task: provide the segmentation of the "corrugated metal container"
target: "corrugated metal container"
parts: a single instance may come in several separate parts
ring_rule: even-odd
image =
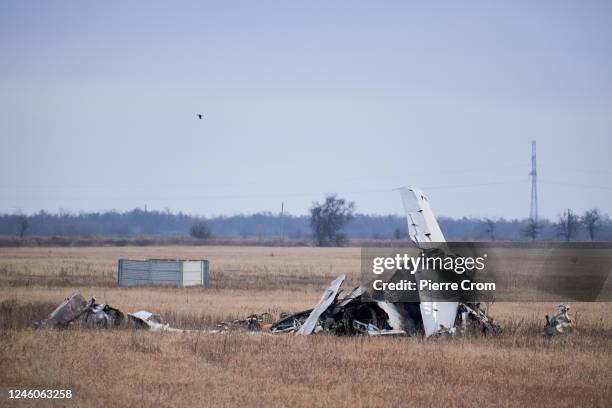
[[[144,285],[156,284],[180,286],[190,286],[201,285],[205,287],[209,287],[209,264],[207,260],[172,260],[158,259],[138,260],[120,259],[118,269],[118,284],[121,286]]]

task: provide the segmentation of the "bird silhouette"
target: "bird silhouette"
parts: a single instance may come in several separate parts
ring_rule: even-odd
[[[202,118],[203,120],[203,114],[197,114],[196,116],[201,120]]]

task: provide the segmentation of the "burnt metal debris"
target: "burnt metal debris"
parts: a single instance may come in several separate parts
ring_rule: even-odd
[[[40,322],[34,323],[37,328],[54,328],[63,329],[72,326],[78,326],[82,328],[92,328],[107,329],[119,327],[124,320],[124,314],[118,309],[106,304],[98,304],[93,297],[88,301],[81,295],[79,291],[75,291],[68,297],[52,312],[48,318]],[[142,328],[154,331],[168,331],[181,332],[189,330],[174,329],[167,324],[163,324],[160,316],[147,311],[140,311],[128,314],[129,321],[135,329]]]
[[[574,331],[574,326],[572,321],[569,316],[570,306],[562,304],[558,306],[558,312],[550,316],[546,315],[546,324],[544,327],[544,331],[547,336],[562,336],[570,334]]]
[[[294,332],[301,335],[307,335],[321,332],[336,335],[356,335],[360,334],[372,336],[393,335],[409,335],[414,336],[424,333],[423,323],[418,303],[396,303],[364,300],[363,296],[366,292],[363,286],[355,288],[349,292],[346,297],[339,299],[340,288],[345,279],[344,274],[333,281],[323,294],[318,304],[312,309],[285,316],[271,326],[270,331],[274,333]],[[479,332],[485,335],[499,335],[502,331],[501,327],[493,322],[492,318],[481,309],[480,304],[468,303],[460,303],[457,313],[455,327],[449,328],[442,327],[436,335],[453,334],[460,332]]]
[[[459,303],[456,325],[462,332],[470,331],[474,332],[480,330],[481,333],[485,335],[498,335],[502,333],[502,327],[494,322],[492,317],[488,316],[486,312],[481,308],[479,303]]]
[[[81,295],[79,291],[75,291],[68,297],[55,309],[51,313],[47,319],[35,323],[36,328],[49,328],[64,329],[70,327],[92,328],[109,329],[119,327],[124,320],[124,314],[118,309],[106,304],[98,304],[93,297],[88,301]],[[234,331],[256,331],[269,330],[272,324],[272,316],[268,313],[262,314],[253,314],[242,320],[221,321],[207,331],[211,333],[216,333]],[[126,314],[131,327],[156,332],[184,332],[199,331],[175,328],[164,322],[160,315],[144,310]]]
[[[319,333],[341,336],[361,335],[374,336],[425,336],[425,331],[419,303],[373,301],[368,297],[364,286],[356,287],[349,291],[346,296],[340,297],[342,285],[346,278],[344,274],[333,280],[316,305],[311,309],[292,314],[283,313],[278,321],[274,322],[271,313],[253,314],[244,319],[221,321],[204,331],[212,334],[232,332],[265,332],[270,334],[293,333],[300,335],[309,335]],[[103,303],[98,304],[93,297],[88,301],[76,290],[68,297],[52,312],[48,318],[35,325],[41,328],[66,328],[72,325],[83,328],[103,328],[108,329],[120,326],[124,320],[124,314],[118,309]],[[487,336],[495,336],[501,334],[502,330],[478,303],[459,303],[453,328],[443,326],[431,336],[437,338],[466,333],[481,334]],[[157,332],[181,332],[198,331],[175,328],[163,322],[161,316],[145,310],[126,314],[131,327]],[[568,305],[559,305],[557,313],[546,317],[545,333],[549,336],[566,335],[574,331],[574,325],[570,318]]]
[[[293,333],[300,335],[309,335],[317,333],[324,333],[341,336],[359,335],[376,336],[413,336],[425,334],[419,303],[397,303],[368,300],[364,298],[365,288],[360,286],[353,289],[344,297],[339,297],[346,275],[341,275],[333,281],[325,291],[316,305],[311,309],[293,314],[283,314],[279,320],[273,323],[272,315],[268,313],[250,315],[245,319],[238,319],[230,321],[220,321],[214,326],[207,329],[208,333],[214,334],[230,332],[257,332],[261,331],[274,334]],[[88,301],[76,290],[72,295],[68,297],[43,321],[36,325],[42,328],[66,328],[74,324],[84,328],[114,328],[120,326],[124,319],[124,314],[118,309],[105,304],[98,304],[93,297]],[[454,327],[449,328],[443,327],[434,334],[436,338],[459,333],[481,333],[485,335],[498,335],[503,330],[481,309],[479,304],[460,303]],[[170,327],[159,315],[144,310],[127,314],[130,325],[135,328],[158,332],[185,332],[194,331]],[[571,328],[571,322],[567,314],[568,307],[562,304],[558,313],[547,319],[547,335],[565,334]]]
[[[53,310],[48,318],[40,322],[36,323],[36,326],[42,328],[66,328],[72,322],[78,318],[85,310],[88,304],[84,297],[76,290],[72,295],[68,297],[54,310]]]
[[[253,314],[242,320],[239,319],[231,321],[220,321],[213,327],[208,330],[209,333],[214,334],[235,331],[250,331],[250,332],[266,330],[270,328],[272,321],[272,315],[268,313],[261,314]]]
[[[96,304],[94,297],[89,301],[88,305],[83,313],[80,317],[81,326],[87,328],[110,328],[117,327],[122,323],[124,316],[120,310],[105,304]]]
[[[312,310],[305,321],[300,326],[297,333],[303,335],[308,335],[313,333],[313,332],[321,327],[319,323],[322,314],[326,312],[329,308],[336,300],[342,284],[346,278],[346,275],[341,275],[333,281],[323,294],[317,305]]]
[[[68,297],[52,312],[48,318],[36,324],[37,327],[44,328],[66,328],[75,323],[79,325],[83,328],[111,328],[119,326],[122,322],[124,318],[123,313],[119,310],[105,304],[97,304],[93,297],[88,301],[81,295],[79,291],[75,291]]]

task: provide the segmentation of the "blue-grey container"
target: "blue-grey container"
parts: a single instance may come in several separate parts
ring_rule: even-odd
[[[209,262],[206,260],[184,260],[154,259],[140,260],[120,259],[118,266],[118,286],[151,285],[158,284],[162,285],[185,286],[193,286],[200,285],[205,287],[209,287]]]

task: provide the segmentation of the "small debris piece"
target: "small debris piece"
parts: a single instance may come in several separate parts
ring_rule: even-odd
[[[440,329],[437,331],[431,334],[431,338],[434,339],[440,339],[452,337],[457,333],[457,331],[456,327],[450,328],[446,328],[445,326],[441,325]]]
[[[550,317],[546,314],[546,325],[544,326],[544,330],[545,334],[551,337],[554,336],[563,336],[568,335],[573,332],[574,328],[573,324],[570,318],[568,313],[570,309],[569,305],[562,304],[558,306],[558,312]]]
[[[464,333],[469,331],[473,332],[479,330],[484,336],[491,335],[495,336],[502,334],[502,328],[498,324],[494,323],[493,319],[482,310],[479,303],[460,303],[458,308],[457,317],[458,322],[455,323],[455,330],[458,326],[460,328],[460,332]]]
[[[263,330],[265,325],[266,329],[271,328],[272,316],[268,313],[261,314],[253,314],[242,320],[235,320],[230,322],[226,321],[220,321],[212,328],[207,331],[210,333],[215,334],[233,331],[249,331],[251,332]]]
[[[163,324],[160,316],[144,310],[143,310],[128,314],[128,317],[134,326],[135,328],[146,329],[150,331],[159,332],[187,332],[191,330],[178,329],[170,327],[169,324]]]
[[[366,334],[370,336],[374,336],[399,335],[407,335],[407,333],[403,330],[390,329],[382,330],[376,326],[368,322],[368,324],[355,320],[353,322],[353,327],[355,331],[362,334]]]

